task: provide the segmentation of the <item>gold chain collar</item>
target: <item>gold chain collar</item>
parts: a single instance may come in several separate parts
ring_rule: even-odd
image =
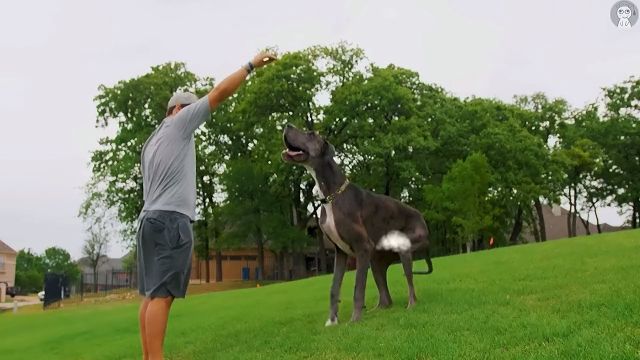
[[[323,204],[329,204],[333,202],[337,196],[344,192],[348,185],[349,185],[349,181],[347,178],[345,181],[339,189],[334,193],[321,200],[322,205]]]

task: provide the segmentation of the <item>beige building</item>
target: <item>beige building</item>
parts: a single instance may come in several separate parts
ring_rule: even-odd
[[[567,221],[570,215],[568,211],[561,207],[557,207],[553,208],[547,205],[543,205],[543,214],[545,223],[547,240],[553,240],[565,238],[569,236]],[[576,235],[579,236],[588,235],[587,230],[582,221],[578,217],[576,227]],[[608,232],[617,231],[622,228],[605,223],[601,223],[601,232]],[[525,228],[522,235],[525,241],[530,242],[534,242],[535,240],[533,232]],[[592,234],[597,234],[598,230],[596,225],[588,221],[589,233]],[[593,221],[592,217],[589,221]]]
[[[222,275],[223,281],[234,280],[255,280],[257,276],[257,250],[253,248],[244,249],[226,250],[221,253]],[[206,260],[199,259],[194,252],[192,260],[191,281],[205,279],[206,269]],[[265,279],[271,279],[275,270],[276,262],[275,254],[265,248],[264,255]],[[216,255],[212,250],[209,262],[210,280],[216,279]],[[243,275],[243,271],[249,272]]]
[[[264,269],[263,280],[289,280],[305,278],[316,274],[316,253],[314,249],[293,253],[288,253],[282,256],[280,264],[276,254],[268,249],[264,249]],[[258,253],[256,248],[244,248],[242,249],[225,250],[221,252],[221,265],[222,281],[227,281],[248,280],[255,281],[258,276],[258,266],[257,257]],[[207,261],[198,258],[194,251],[192,260],[191,277],[191,281],[204,281],[206,278],[206,271]],[[209,266],[209,274],[211,283],[216,280],[216,262],[217,258],[216,254],[213,250],[210,255]],[[332,261],[332,256],[328,256],[329,260]],[[329,250],[333,250],[332,246]]]
[[[15,286],[16,262],[17,252],[14,250],[1,240],[0,241],[0,302],[4,302],[6,293],[6,286],[11,287]]]

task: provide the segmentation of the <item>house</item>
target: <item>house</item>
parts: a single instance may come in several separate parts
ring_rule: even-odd
[[[263,280],[295,280],[332,272],[334,264],[335,246],[322,232],[315,217],[311,217],[306,224],[306,233],[311,238],[316,239],[317,244],[297,251],[278,254],[264,246],[264,269]],[[222,281],[254,280],[258,278],[257,247],[246,247],[244,248],[221,251]],[[207,260],[199,259],[195,252],[192,256],[191,281],[205,281]],[[209,278],[211,282],[215,282],[217,256],[215,251],[211,249],[209,264]],[[350,257],[347,263],[347,270],[354,270],[356,266],[356,260]]]
[[[81,271],[82,283],[82,291],[87,292],[91,292],[95,290],[100,291],[122,288],[132,288],[136,286],[136,275],[134,272],[125,270],[123,262],[126,255],[121,258],[110,258],[106,256],[102,256],[98,262],[97,273],[97,282],[94,276],[94,271],[87,257],[80,258],[77,263]]]
[[[221,251],[222,277],[223,281],[234,280],[256,280],[258,273],[258,264],[257,260],[258,254],[257,248],[245,248]],[[192,259],[191,280],[206,280],[206,260],[198,258],[194,251]],[[265,279],[273,277],[272,270],[276,262],[276,254],[265,248],[264,257]],[[209,275],[212,282],[216,277],[216,268],[217,256],[215,250],[210,253],[209,268]]]
[[[0,302],[5,302],[6,291],[7,287],[11,287],[15,286],[16,262],[17,252],[1,240],[0,241]]]
[[[547,205],[543,205],[542,209],[545,223],[546,233],[547,240],[553,240],[565,238],[569,236],[567,221],[569,216],[569,211],[559,206],[554,206],[553,208]],[[576,227],[576,236],[588,235],[587,231],[582,221],[578,217]],[[600,226],[602,232],[610,232],[619,230],[622,228],[605,223],[601,223]],[[535,238],[532,231],[526,229],[523,232],[523,239],[527,242],[534,242]],[[598,232],[597,226],[589,221],[588,225],[590,234],[597,234]]]
[[[266,248],[264,248],[264,269],[263,280],[290,280],[304,278],[316,274],[315,269],[316,257],[314,248],[296,252],[290,252],[280,255]],[[220,256],[222,281],[251,280],[256,280],[259,274],[257,257],[258,252],[256,247],[247,247],[221,251]],[[192,257],[191,281],[202,281],[206,280],[207,260],[199,259],[195,252]],[[209,261],[209,277],[212,282],[216,279],[216,267],[217,257],[216,252],[212,250]]]

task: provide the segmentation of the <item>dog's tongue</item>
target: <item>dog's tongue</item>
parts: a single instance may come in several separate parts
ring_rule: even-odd
[[[301,151],[294,151],[292,150],[288,149],[286,150],[288,155],[293,156],[303,154],[303,152]]]

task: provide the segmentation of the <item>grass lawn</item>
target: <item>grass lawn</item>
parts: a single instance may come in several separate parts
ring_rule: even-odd
[[[640,230],[615,233],[506,248],[434,259],[434,274],[416,277],[418,305],[409,311],[404,308],[407,302],[406,285],[399,266],[393,266],[388,274],[394,305],[391,309],[366,311],[361,322],[350,324],[354,279],[353,272],[348,273],[343,284],[340,326],[325,328],[331,275],[257,288],[194,295],[175,303],[170,320],[166,344],[167,359],[538,359],[640,359]],[[137,326],[137,303],[121,303],[71,307],[45,312],[7,313],[0,315],[0,359],[140,359]],[[373,279],[369,276],[366,305],[372,310],[378,301]],[[419,270],[425,268],[424,261],[415,263]]]

